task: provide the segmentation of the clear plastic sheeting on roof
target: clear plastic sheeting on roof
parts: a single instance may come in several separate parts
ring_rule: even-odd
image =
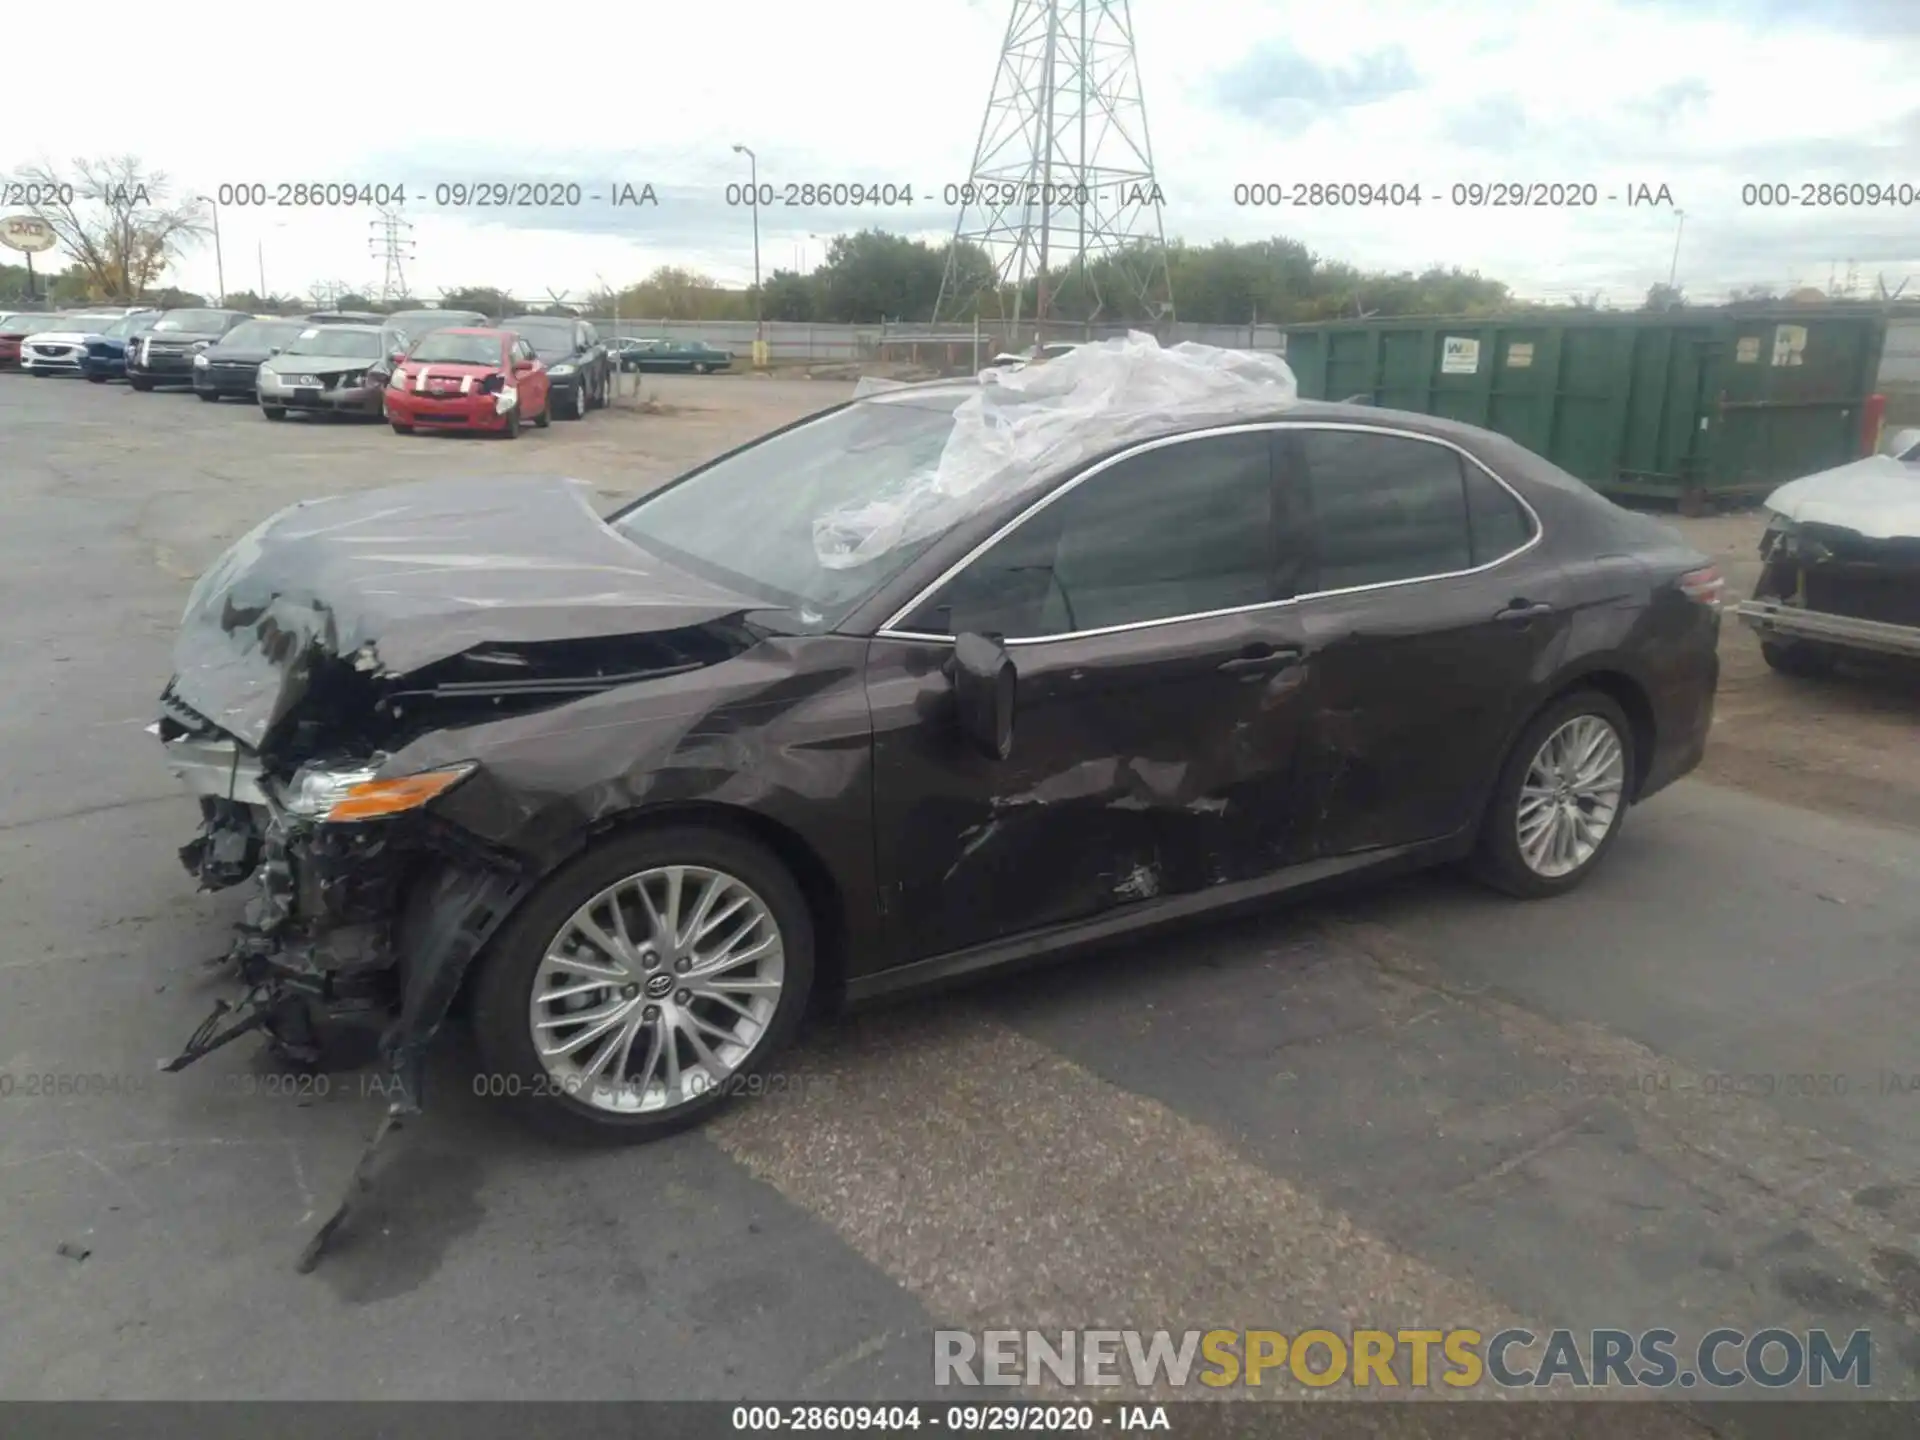
[[[819,516],[813,530],[819,563],[829,569],[854,569],[893,549],[935,536],[982,508],[1018,494],[1063,469],[1134,439],[1210,424],[1253,418],[1298,403],[1298,388],[1292,369],[1277,355],[1185,343],[1165,348],[1150,334],[1135,332],[1122,339],[1087,344],[1044,364],[981,372],[979,388],[958,402],[954,427],[936,464],[905,477],[880,496]]]

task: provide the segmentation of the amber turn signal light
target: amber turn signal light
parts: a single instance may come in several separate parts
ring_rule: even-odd
[[[381,818],[419,808],[448,789],[472,771],[471,764],[394,778],[366,781],[352,786],[325,814],[327,822],[361,821]]]

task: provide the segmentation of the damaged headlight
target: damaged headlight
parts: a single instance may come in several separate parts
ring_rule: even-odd
[[[296,770],[280,801],[291,814],[329,822],[362,821],[386,817],[418,808],[448,790],[476,768],[472,762],[404,776],[379,778],[377,766],[341,767],[311,763]]]

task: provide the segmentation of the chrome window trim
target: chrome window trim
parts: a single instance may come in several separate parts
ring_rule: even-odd
[[[1144,620],[1113,626],[1040,636],[1006,638],[1006,647],[1075,640],[1292,606],[1307,600],[1348,595],[1469,576],[1485,572],[1527,553],[1545,538],[1545,524],[1528,499],[1485,463],[1451,440],[1413,430],[1361,423],[1302,419],[1257,422],[1196,430],[1149,440],[1099,462],[1040,499],[982,541],[922,590],[875,632],[877,638],[951,644],[955,637],[902,630],[895,628],[963,570],[1025,522],[1082,483],[1121,461],[1171,445],[1229,434],[1313,429],[1363,433],[1409,439],[1442,446],[1480,469],[1520,505],[1532,522],[1532,535],[1524,544],[1483,564],[1466,569],[1314,592],[1253,605]]]

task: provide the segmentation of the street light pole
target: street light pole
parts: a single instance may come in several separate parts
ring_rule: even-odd
[[[219,305],[225,307],[226,293],[224,285],[224,268],[219,221],[219,208],[217,202],[210,197],[199,195],[194,198],[211,208],[216,254],[217,282],[219,293]]]
[[[1671,292],[1673,288],[1677,274],[1677,263],[1684,226],[1685,214],[1684,210],[1676,210],[1676,215],[1678,219],[1675,242],[1670,268],[1668,287]]]
[[[761,287],[759,209],[759,191],[757,181],[757,157],[753,149],[736,143],[733,148],[736,153],[744,153],[749,157],[752,198],[755,315],[756,329],[754,348],[754,362],[757,368],[766,365],[766,348]]]

